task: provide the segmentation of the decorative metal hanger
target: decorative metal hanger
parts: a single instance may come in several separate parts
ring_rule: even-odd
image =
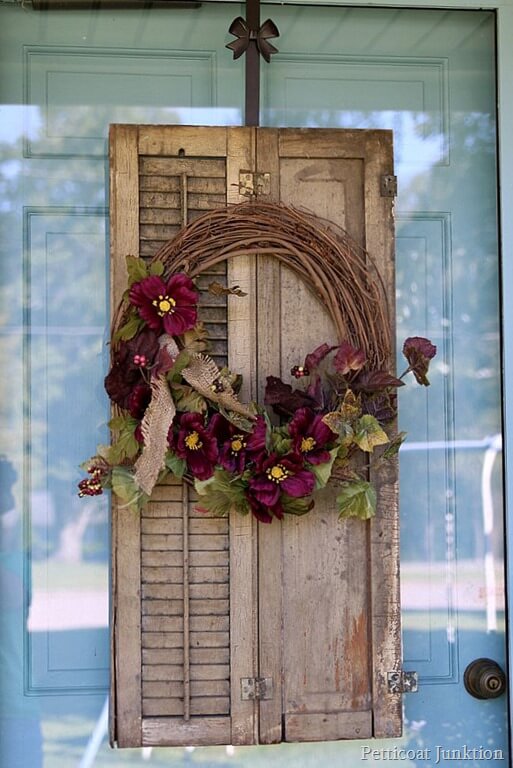
[[[228,32],[237,38],[225,46],[232,50],[234,60],[246,52],[245,71],[245,119],[244,124],[248,126],[259,126],[260,98],[260,54],[268,63],[272,54],[278,53],[278,49],[268,41],[279,36],[278,28],[272,20],[268,18],[261,26],[260,21],[260,0],[246,0],[246,20],[239,16],[232,23]]]

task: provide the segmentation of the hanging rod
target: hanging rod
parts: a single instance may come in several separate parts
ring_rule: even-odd
[[[185,8],[199,8],[203,3],[199,0],[32,0],[31,4],[33,10],[41,11],[80,10],[110,10],[156,8],[180,9]]]

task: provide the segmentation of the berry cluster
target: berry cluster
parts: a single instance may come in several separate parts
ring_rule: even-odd
[[[297,379],[307,376],[309,376],[309,372],[308,368],[304,366],[300,366],[296,365],[291,370],[291,375],[293,376]]]
[[[90,478],[86,478],[80,481],[78,485],[79,490],[78,497],[102,495],[103,491],[102,479],[106,473],[105,469],[97,465],[93,465],[87,468],[87,472],[92,476]]]

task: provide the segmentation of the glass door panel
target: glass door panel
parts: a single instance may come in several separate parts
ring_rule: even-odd
[[[243,59],[234,62],[225,45],[231,20],[241,12],[240,6],[206,4],[198,9],[40,13],[7,4],[0,6],[0,208],[1,373],[0,468],[1,509],[0,582],[3,610],[0,622],[0,762],[11,768],[167,764],[264,765],[301,766],[389,762],[395,752],[404,765],[454,765],[458,749],[474,749],[473,765],[485,764],[490,749],[507,762],[505,700],[473,700],[463,687],[463,672],[471,660],[486,655],[504,665],[504,603],[500,428],[498,266],[496,206],[494,20],[492,13],[443,11],[269,6],[267,10],[280,30],[279,54],[262,67],[262,125],[393,128],[399,192],[396,205],[398,351],[408,335],[426,335],[439,347],[427,393],[406,386],[401,394],[401,425],[409,434],[401,458],[403,627],[406,668],[419,671],[420,691],[406,697],[406,732],[396,742],[286,745],[245,749],[112,751],[107,744],[109,513],[103,497],[85,502],[75,497],[80,461],[106,440],[107,400],[101,384],[108,364],[108,234],[106,138],[109,122],[241,124],[244,97]]]

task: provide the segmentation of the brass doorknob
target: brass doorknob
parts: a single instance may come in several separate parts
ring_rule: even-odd
[[[500,666],[494,661],[488,658],[480,658],[471,662],[464,671],[464,684],[467,691],[476,698],[481,699],[485,699],[496,698],[502,695],[506,689],[506,677],[504,672]]]

